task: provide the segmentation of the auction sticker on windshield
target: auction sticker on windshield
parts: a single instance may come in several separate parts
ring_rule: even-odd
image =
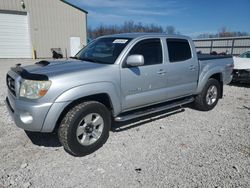
[[[126,39],[117,39],[112,42],[114,43],[124,44],[129,40]]]

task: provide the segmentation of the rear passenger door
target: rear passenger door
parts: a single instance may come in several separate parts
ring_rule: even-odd
[[[192,55],[191,45],[190,45],[188,40],[184,39],[180,39],[171,38],[167,39],[166,39],[168,55],[167,72],[168,79],[167,82],[168,92],[167,90],[168,98],[169,99],[176,98],[191,94],[192,94],[196,91],[197,87],[198,75],[198,60],[193,56]]]
[[[155,103],[164,100],[166,97],[166,93],[165,93],[167,77],[166,76],[166,64],[163,64],[163,57],[162,42],[160,38],[153,38],[151,39],[145,39],[138,42],[134,45],[127,55],[123,64],[121,71],[121,90],[123,97],[122,105],[124,110],[134,109],[135,108]],[[129,55],[142,55],[144,58],[144,65],[136,67],[130,67],[126,66],[126,60]]]

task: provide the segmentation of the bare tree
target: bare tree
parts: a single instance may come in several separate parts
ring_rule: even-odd
[[[107,26],[102,24],[97,27],[94,29],[91,28],[91,26],[88,30],[88,36],[93,39],[103,35],[113,34],[120,33],[140,32],[150,32],[161,33],[165,32],[169,34],[173,34],[177,32],[173,26],[168,26],[164,31],[162,27],[163,26],[161,26],[154,24],[145,25],[140,22],[138,23],[136,23],[132,20],[128,20],[130,21],[125,21],[123,25],[119,26],[115,25],[111,25]]]
[[[219,37],[232,37],[233,36],[232,32],[229,32],[225,26],[221,28],[219,32]]]
[[[176,34],[175,27],[171,26],[167,26],[165,32],[168,34]]]
[[[245,32],[236,31],[232,32],[227,29],[226,27],[221,27],[223,28],[219,29],[218,33],[203,33],[197,36],[197,38],[217,38],[230,37],[245,36],[249,36],[249,33]]]

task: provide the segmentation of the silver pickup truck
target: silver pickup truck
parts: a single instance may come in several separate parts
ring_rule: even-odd
[[[125,121],[191,103],[199,110],[207,111],[213,109],[223,94],[223,84],[229,84],[232,78],[233,60],[231,56],[221,56],[197,55],[193,41],[188,37],[177,35],[132,33],[100,37],[81,50],[76,56],[69,60],[55,61],[41,61],[29,66],[22,67],[20,64],[13,68],[7,73],[6,80],[8,88],[8,95],[5,102],[17,126],[27,131],[38,132],[57,132],[59,139],[65,150],[74,155],[81,156],[88,154],[96,150],[104,144],[108,138],[112,120],[119,121]]]

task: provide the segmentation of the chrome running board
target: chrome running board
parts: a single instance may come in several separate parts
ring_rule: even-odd
[[[129,112],[123,113],[115,117],[115,121],[121,122],[126,121],[137,118],[148,115],[159,112],[166,110],[172,109],[173,108],[180,107],[183,105],[190,103],[194,101],[194,98],[192,97],[187,98],[176,100],[172,101],[174,102],[169,102],[161,104],[151,106],[146,108],[142,108],[141,110],[136,110]]]

